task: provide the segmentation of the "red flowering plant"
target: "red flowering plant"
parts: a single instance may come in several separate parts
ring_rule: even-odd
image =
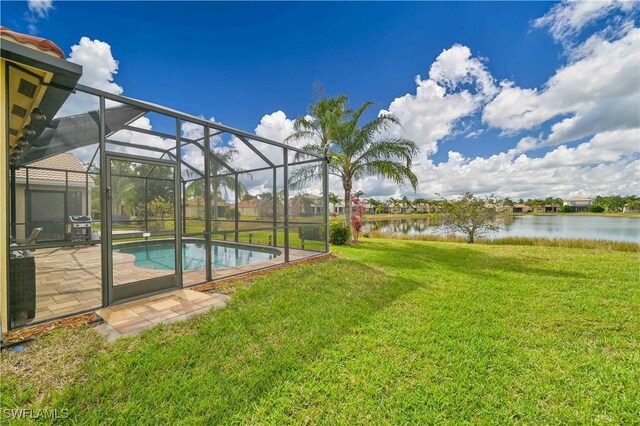
[[[357,241],[359,237],[362,227],[365,210],[363,203],[357,196],[351,194],[352,214],[351,219],[351,223],[353,234],[354,240]]]

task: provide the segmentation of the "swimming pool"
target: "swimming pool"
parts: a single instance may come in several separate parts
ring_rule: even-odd
[[[143,268],[161,270],[175,270],[175,245],[173,241],[158,241],[148,242],[127,243],[114,248],[115,252],[130,254],[135,256],[134,265]],[[211,251],[212,259],[212,269],[239,266],[271,260],[280,255],[276,249],[247,247],[218,243],[212,243]],[[205,241],[190,241],[182,243],[182,259],[183,271],[206,269],[206,258]]]

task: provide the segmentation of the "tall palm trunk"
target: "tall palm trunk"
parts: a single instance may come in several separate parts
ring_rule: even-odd
[[[352,187],[352,183],[350,179],[344,179],[343,182],[343,186],[345,193],[344,197],[345,207],[345,212],[344,210],[346,225],[351,228],[352,209],[351,194]]]
[[[351,191],[345,189],[345,194],[344,198],[345,204],[345,208],[344,212],[345,216],[345,221],[346,223],[350,228],[351,224],[352,212]]]

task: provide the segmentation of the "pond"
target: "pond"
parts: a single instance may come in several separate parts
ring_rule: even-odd
[[[543,216],[528,215],[524,216],[515,216],[509,220],[503,229],[490,235],[489,238],[514,237],[574,238],[589,239],[597,239],[619,241],[627,241],[640,243],[640,218],[624,217],[569,215],[553,215]],[[445,233],[438,223],[432,219],[392,219],[376,221],[366,221],[363,227],[364,231],[374,230],[389,233],[409,235],[441,235]]]

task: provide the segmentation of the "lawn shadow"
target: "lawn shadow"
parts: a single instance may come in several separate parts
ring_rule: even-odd
[[[379,268],[345,258],[280,271],[258,278],[246,288],[239,289],[226,309],[194,318],[185,322],[156,327],[130,339],[116,342],[112,348],[85,366],[93,372],[84,384],[72,383],[51,402],[68,406],[76,419],[88,419],[95,413],[126,422],[135,414],[128,402],[135,400],[138,407],[151,407],[163,400],[163,410],[145,412],[153,422],[163,422],[184,414],[184,407],[189,406],[190,414],[209,423],[228,423],[238,418],[249,403],[258,402],[273,389],[290,380],[326,348],[336,344],[394,301],[422,286],[420,282],[383,273]]]

